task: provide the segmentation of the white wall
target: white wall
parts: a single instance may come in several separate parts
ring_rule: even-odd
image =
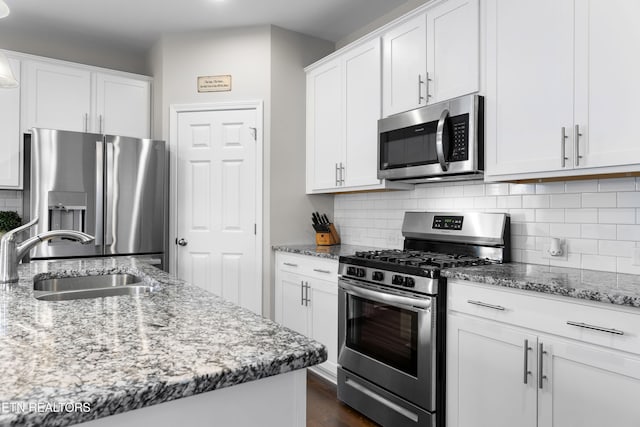
[[[435,211],[470,211],[509,212],[512,223],[512,261],[636,274],[640,274],[640,266],[632,266],[633,253],[640,245],[640,177],[536,184],[513,184],[505,183],[487,184],[470,182],[460,183],[422,184],[412,191],[400,192],[337,195],[335,201],[335,217],[343,243],[398,248],[402,247],[401,225],[404,212],[408,210]],[[564,238],[567,242],[568,260],[546,259],[542,257],[544,245],[548,244],[550,237]]]

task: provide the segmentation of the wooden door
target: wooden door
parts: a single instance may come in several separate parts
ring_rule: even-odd
[[[178,276],[257,313],[261,313],[262,289],[257,260],[258,242],[256,236],[257,207],[256,202],[256,166],[257,158],[256,139],[257,113],[255,109],[237,109],[194,112],[183,112],[178,114],[178,132],[177,211]]]

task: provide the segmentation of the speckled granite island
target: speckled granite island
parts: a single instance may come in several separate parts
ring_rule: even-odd
[[[108,258],[50,262],[36,262],[19,266],[20,282],[0,292],[0,426],[61,426],[84,423],[88,426],[129,425],[195,425],[202,419],[216,420],[221,425],[304,426],[306,398],[305,367],[326,361],[326,349],[323,345],[217,297],[198,287],[181,281],[141,261],[127,258]],[[151,294],[49,302],[34,299],[33,277],[55,277],[104,274],[124,271],[139,276],[153,288]]]

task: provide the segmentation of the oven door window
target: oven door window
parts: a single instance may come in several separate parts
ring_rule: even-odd
[[[417,375],[418,313],[413,311],[351,295],[348,295],[347,308],[346,344],[349,348],[415,377]]]

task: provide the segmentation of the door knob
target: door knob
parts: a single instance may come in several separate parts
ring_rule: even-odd
[[[176,238],[176,243],[180,246],[185,246],[189,243],[183,238],[182,238],[178,240]]]

